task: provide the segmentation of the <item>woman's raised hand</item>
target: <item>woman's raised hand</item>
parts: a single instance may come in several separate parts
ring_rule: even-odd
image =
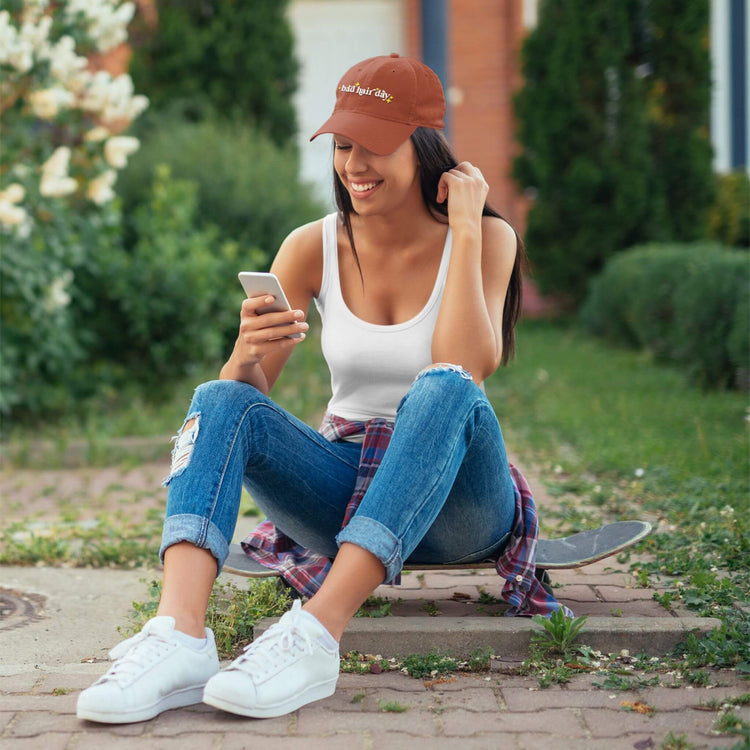
[[[447,200],[447,205],[449,224],[455,230],[466,229],[477,229],[481,224],[481,218],[489,187],[480,170],[468,162],[464,161],[442,174],[439,181],[436,199],[439,204]]]
[[[240,318],[239,336],[237,346],[242,364],[247,365],[258,364],[266,355],[293,347],[304,339],[309,326],[304,319],[306,314],[301,310],[293,310],[258,314],[258,310],[273,302],[274,298],[270,295],[248,298],[243,301]],[[299,338],[289,338],[293,334],[297,334]]]

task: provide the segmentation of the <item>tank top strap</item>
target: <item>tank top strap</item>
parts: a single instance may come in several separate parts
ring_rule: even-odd
[[[337,233],[338,213],[332,213],[325,216],[323,220],[323,271],[319,299],[322,301],[334,294],[338,288],[338,260]]]

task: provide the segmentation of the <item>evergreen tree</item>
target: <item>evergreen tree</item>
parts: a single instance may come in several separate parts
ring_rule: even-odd
[[[534,190],[536,197],[529,214],[526,241],[541,290],[567,293],[575,303],[583,299],[588,281],[614,252],[647,240],[681,238],[676,229],[690,223],[680,217],[691,213],[694,228],[701,225],[692,201],[681,214],[682,190],[693,178],[704,179],[707,154],[699,147],[706,134],[696,130],[697,112],[705,113],[701,106],[683,107],[682,75],[663,69],[684,53],[668,51],[672,40],[653,19],[667,19],[677,12],[672,0],[543,0],[538,27],[530,34],[523,48],[524,87],[515,98],[523,153],[515,162],[515,174],[522,186]],[[692,147],[696,162],[675,164],[676,156]],[[678,128],[672,115],[658,116],[660,112],[682,111]],[[706,5],[707,0],[688,0],[684,5]],[[699,75],[697,61],[685,76]],[[685,25],[691,29],[697,25],[692,13]],[[707,205],[705,189],[697,200]],[[695,139],[685,143],[686,131]],[[710,150],[707,163],[710,174]]]
[[[155,110],[166,107],[173,103],[188,104],[194,112],[212,108],[221,116],[237,116],[256,125],[281,145],[289,141],[297,129],[292,96],[296,89],[298,65],[293,55],[293,33],[286,17],[287,0],[157,0],[158,28],[154,31],[142,27],[136,31],[131,73],[138,89],[148,95]]]
[[[666,210],[664,216],[670,238],[679,241],[690,241],[706,237],[708,229],[708,214],[715,198],[716,185],[712,167],[712,151],[709,138],[711,79],[709,44],[709,22],[710,10],[708,0],[640,0],[639,21],[645,41],[645,54],[652,68],[649,78],[649,117],[651,133],[651,152],[655,173],[657,191],[664,196]]]

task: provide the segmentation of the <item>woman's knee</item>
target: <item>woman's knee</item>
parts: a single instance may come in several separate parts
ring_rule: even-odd
[[[448,363],[436,363],[425,368],[419,372],[404,400],[408,399],[411,394],[419,393],[421,396],[439,401],[449,394],[465,392],[470,392],[476,388],[473,382],[471,374],[460,366]]]
[[[201,384],[196,388],[193,396],[192,407],[199,405],[204,409],[216,404],[224,405],[237,401],[246,402],[248,398],[258,398],[264,399],[268,398],[250,384],[238,381],[225,379],[208,381]]]

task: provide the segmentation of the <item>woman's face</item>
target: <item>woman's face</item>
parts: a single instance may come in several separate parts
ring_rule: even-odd
[[[407,200],[416,197],[421,201],[421,192],[416,154],[412,141],[408,139],[392,153],[384,156],[375,154],[352,140],[338,135],[334,135],[334,168],[351,198],[353,207],[357,214],[364,215],[384,212],[390,207],[402,207]]]

